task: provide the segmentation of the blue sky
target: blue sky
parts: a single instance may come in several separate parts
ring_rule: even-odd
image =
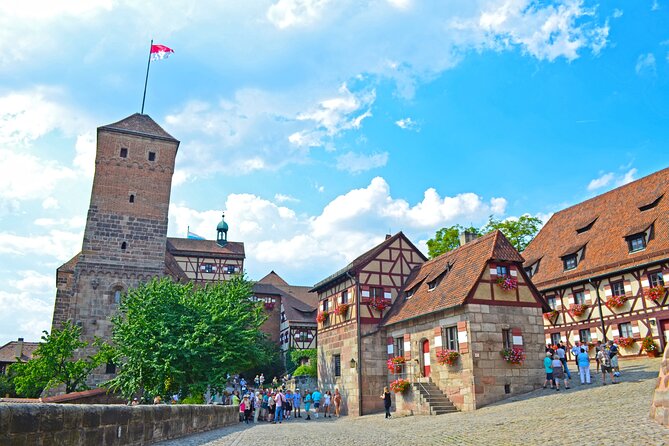
[[[37,339],[42,329],[49,329],[55,294],[55,269],[80,250],[94,167],[95,129],[139,111],[150,38],[175,50],[173,57],[152,64],[145,111],[181,142],[173,184],[169,235],[185,236],[186,228],[212,239],[223,208],[230,226],[229,239],[246,243],[248,276],[256,280],[273,269],[293,284],[314,284],[384,238],[385,233],[402,230],[421,247],[438,228],[458,223],[482,225],[490,214],[509,219],[526,213],[546,219],[557,210],[667,166],[669,127],[669,0],[552,1],[510,0],[260,0],[252,2],[91,0],[84,2],[8,1],[0,5],[0,275],[0,344],[18,337]]]

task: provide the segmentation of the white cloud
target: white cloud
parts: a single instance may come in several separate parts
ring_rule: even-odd
[[[400,10],[406,10],[410,8],[412,6],[413,0],[387,0],[392,6]]]
[[[635,180],[635,176],[637,172],[637,168],[632,168],[624,174],[624,176],[618,181],[617,185],[622,185],[627,184]]]
[[[621,175],[612,172],[604,173],[599,177],[591,180],[587,187],[587,191],[593,191],[607,186],[612,184],[616,187],[629,183],[635,180],[635,176],[637,172],[637,168],[631,168]]]
[[[623,16],[623,10],[616,8],[613,12],[613,17],[615,18],[619,18]]]
[[[655,75],[656,73],[656,60],[654,54],[650,53],[639,55],[635,66],[635,70],[638,75],[646,74]]]
[[[76,154],[72,164],[76,167],[88,177],[92,178],[95,170],[95,165],[96,143],[95,136],[91,131],[83,134],[78,135],[75,146]]]
[[[298,26],[310,25],[320,19],[325,8],[331,0],[279,0],[270,6],[267,12],[267,19],[278,28],[283,29]]]
[[[34,221],[34,225],[42,227],[60,227],[73,229],[78,228],[84,228],[86,221],[85,216],[74,216],[76,217],[55,219],[53,218],[39,218]]]
[[[61,262],[67,261],[80,251],[83,231],[71,232],[58,229],[50,229],[48,232],[37,235],[18,235],[6,232],[0,232],[0,254],[5,254],[8,256],[27,257],[26,256],[52,257]]]
[[[614,173],[610,172],[606,173],[595,179],[591,180],[587,187],[587,190],[592,191],[606,186],[611,183],[614,177]]]
[[[379,153],[368,155],[358,153],[348,152],[336,158],[337,160],[337,169],[347,171],[351,173],[358,173],[385,166],[388,161],[388,152]]]
[[[653,2],[651,8],[652,11],[656,11],[660,9],[660,5],[658,0],[653,0]]]
[[[42,208],[46,210],[57,209],[59,209],[59,203],[57,199],[53,197],[48,197],[43,200],[42,204]]]
[[[276,201],[280,203],[289,202],[300,202],[300,200],[296,198],[289,195],[278,193],[276,193],[274,197]]]
[[[0,149],[0,200],[7,199],[11,200],[44,199],[50,196],[58,183],[64,180],[71,180],[76,178],[76,173],[72,169],[65,167],[54,161],[42,159],[34,155],[18,153],[8,150]]]
[[[416,122],[409,117],[398,120],[394,124],[401,128],[407,130],[411,130],[420,131],[420,129],[417,122]]]

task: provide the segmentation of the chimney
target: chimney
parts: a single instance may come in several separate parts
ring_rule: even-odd
[[[18,338],[16,346],[15,355],[15,357],[19,358],[20,361],[22,359],[23,351],[24,338]]]
[[[465,244],[470,242],[478,238],[476,234],[472,232],[466,230],[459,234],[459,238],[460,246],[464,246]]]
[[[386,240],[390,239],[392,236],[391,234],[386,234],[385,239]]]

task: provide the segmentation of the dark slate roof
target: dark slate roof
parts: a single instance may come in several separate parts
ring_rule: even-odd
[[[11,341],[1,347],[0,348],[0,362],[10,362],[12,363],[17,362],[16,355],[16,348],[18,344],[18,341]],[[21,361],[27,361],[32,359],[33,353],[35,349],[39,346],[40,342],[28,342],[24,341],[22,351]]]
[[[263,284],[261,283],[271,284],[301,301],[311,307],[316,307],[318,303],[318,295],[309,291],[311,287],[305,286],[290,285],[281,277],[276,272],[272,271],[257,282]]]
[[[470,242],[454,250],[437,257],[427,262],[415,269],[407,280],[393,307],[385,319],[383,325],[389,325],[463,304],[478,281],[488,262],[493,260],[511,262],[521,265],[524,259],[516,250],[501,232],[497,230]],[[432,290],[428,290],[428,283],[440,278],[440,283]],[[405,293],[413,289],[414,293],[411,298],[405,299]]]
[[[549,289],[584,280],[593,276],[609,274],[625,269],[669,258],[669,167],[650,175],[558,212],[553,215],[523,252],[526,267],[540,261],[538,268],[531,281],[540,289]],[[653,223],[653,237],[642,251],[630,253],[625,237],[646,230]],[[575,269],[564,272],[562,256],[585,246],[584,256]],[[653,204],[656,206],[643,211],[638,208]],[[582,230],[593,221],[592,226],[586,230]]]
[[[136,113],[120,121],[114,123],[99,127],[98,130],[106,130],[151,137],[175,142],[180,143],[155,122],[149,115]]]
[[[167,237],[167,251],[173,255],[204,255],[215,258],[218,257],[245,258],[244,242],[228,242],[225,246],[221,247],[214,240],[200,240],[192,239]]]
[[[302,325],[309,324],[316,326],[317,308],[315,305],[311,306],[303,302],[291,294],[285,293],[282,298],[282,302],[286,318],[289,323]]]
[[[325,288],[340,279],[348,273],[355,274],[378,256],[382,251],[395,242],[398,238],[402,238],[419,253],[424,260],[428,260],[401,231],[392,236],[387,238],[382,242],[364,253],[355,259],[345,267],[314,285],[310,291],[313,292],[317,292]]]

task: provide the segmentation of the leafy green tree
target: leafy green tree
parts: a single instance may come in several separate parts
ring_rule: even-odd
[[[224,283],[195,287],[191,284],[177,284],[168,279],[154,280],[138,288],[129,290],[121,303],[119,314],[113,318],[113,339],[117,353],[115,362],[120,365],[118,375],[107,384],[127,397],[140,393],[166,397],[175,393],[183,395],[202,395],[208,387],[217,392],[222,391],[228,375],[251,368],[267,358],[264,348],[264,334],[258,329],[266,318],[260,304],[251,300],[251,283],[241,276]]]
[[[12,370],[12,367],[8,367],[7,373],[0,373],[0,397],[8,396],[11,397],[16,397],[18,396],[15,385],[14,380],[16,372]]]
[[[293,376],[308,376],[317,377],[317,349],[306,349],[304,350],[293,350],[290,355],[294,364],[301,364],[293,371]]]
[[[509,241],[519,252],[523,251],[538,232],[542,225],[541,219],[527,215],[523,215],[513,221],[512,219],[502,220],[496,219],[490,216],[487,224],[481,229],[484,234],[499,229],[506,237]]]
[[[452,226],[440,229],[436,232],[435,237],[427,241],[428,251],[429,258],[434,258],[440,255],[455,249],[460,246],[459,235],[462,232],[466,231],[474,233],[478,236],[482,235],[480,230],[472,226],[466,227],[457,224]]]
[[[110,354],[108,346],[98,339],[91,344],[80,339],[82,329],[68,321],[62,324],[61,329],[54,329],[51,334],[45,331],[42,337],[42,342],[33,353],[33,357],[29,362],[12,364],[11,369],[15,376],[13,380],[18,394],[27,397],[37,397],[44,390],[64,384],[66,393],[89,389],[85,382],[91,371],[106,362]],[[78,350],[87,348],[90,346],[94,347],[95,353],[84,358],[74,359],[75,354]]]
[[[288,369],[284,365],[281,351],[277,343],[265,338],[258,344],[258,352],[257,363],[250,369],[244,371],[240,374],[248,379],[251,383],[256,375],[264,374],[265,380],[265,384],[268,384],[272,377],[277,376],[282,376]]]

